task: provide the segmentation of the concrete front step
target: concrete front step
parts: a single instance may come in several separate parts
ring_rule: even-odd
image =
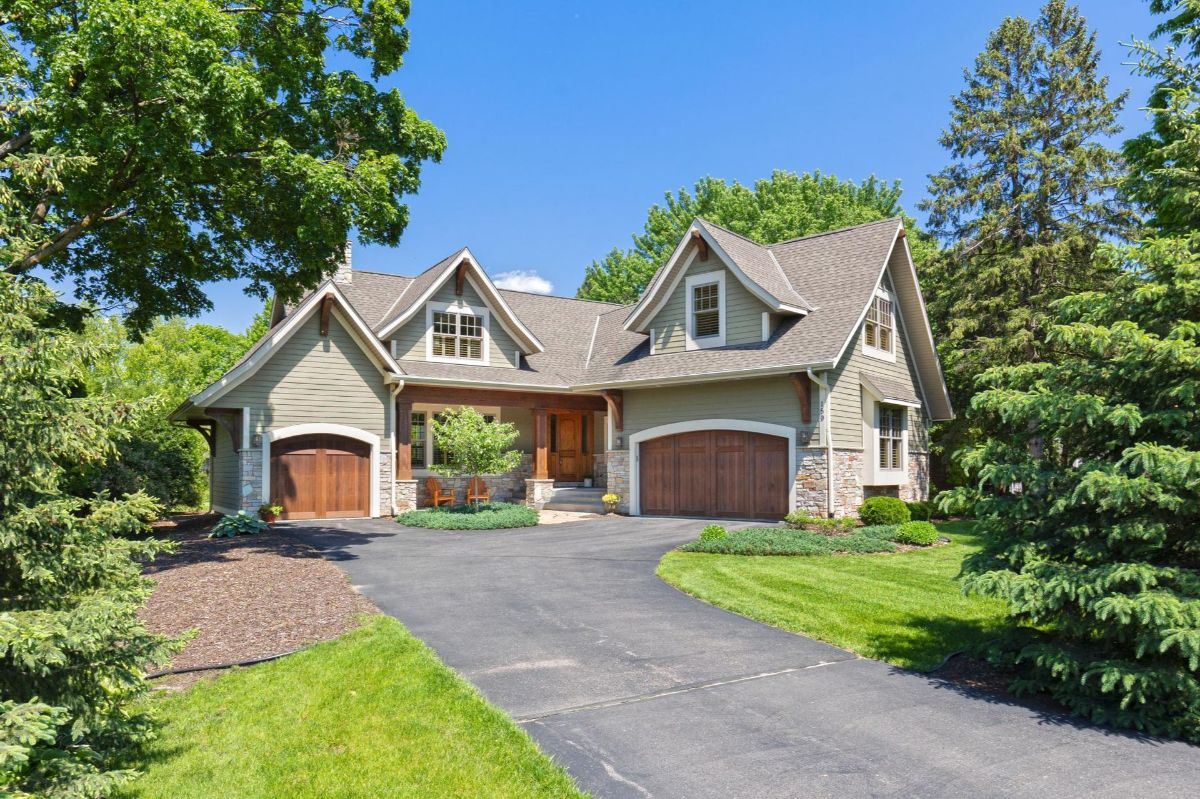
[[[548,510],[593,513],[604,513],[604,506],[601,498],[606,491],[600,488],[563,487],[556,487],[550,502],[543,507]]]

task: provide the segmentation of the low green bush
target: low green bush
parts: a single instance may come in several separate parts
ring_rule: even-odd
[[[492,503],[475,506],[470,504],[410,511],[397,516],[397,522],[405,526],[453,530],[483,530],[517,528],[537,525],[539,520],[537,511],[526,506],[503,503]]]
[[[246,535],[255,534],[268,529],[269,525],[257,517],[249,514],[245,511],[240,511],[235,515],[226,515],[216,523],[209,534],[209,538],[233,537],[237,535]]]
[[[714,524],[710,524],[703,529],[699,537],[700,541],[712,541],[724,539],[728,536],[728,531],[722,526]]]
[[[837,532],[849,532],[857,527],[858,521],[852,517],[844,517],[830,518],[813,516],[803,511],[793,511],[785,516],[785,522],[795,528],[801,528],[809,526],[819,527],[822,531]]]
[[[929,521],[932,517],[932,505],[927,501],[906,502],[910,515],[911,520],[916,521]]]
[[[914,520],[903,524],[898,527],[892,540],[901,543],[923,546],[930,546],[938,540],[939,534],[934,525],[927,521]]]
[[[887,541],[893,541],[900,525],[875,525],[858,528],[855,535]]]
[[[870,498],[863,502],[859,509],[859,517],[863,524],[868,526],[877,525],[889,525],[902,524],[911,520],[909,509],[903,501],[894,497],[878,496]]]
[[[697,539],[681,547],[682,551],[718,554],[749,555],[825,555],[839,553],[867,553],[896,551],[895,545],[879,535],[863,535],[863,530],[856,530],[852,535],[830,536],[822,533],[786,528],[748,528],[730,532],[723,538],[712,540]]]

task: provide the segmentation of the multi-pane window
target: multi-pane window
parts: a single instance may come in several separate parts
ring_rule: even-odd
[[[433,312],[432,354],[439,357],[458,358],[476,360],[483,360],[483,325],[481,317],[466,313],[450,312]]]
[[[410,415],[412,420],[410,441],[411,447],[411,465],[415,468],[424,468],[426,464],[426,449],[427,431],[426,414],[422,412],[414,412]]]
[[[719,284],[714,283],[694,286],[692,290],[693,338],[697,339],[718,336],[720,332]]]
[[[894,318],[891,299],[881,296],[875,296],[868,309],[865,325],[865,343],[867,347],[891,353],[893,349],[895,334]]]
[[[884,470],[898,470],[904,468],[902,463],[903,451],[903,422],[904,410],[900,407],[881,405],[879,411],[879,469]]]

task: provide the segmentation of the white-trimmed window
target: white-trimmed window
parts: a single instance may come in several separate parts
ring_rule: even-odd
[[[427,359],[433,361],[468,363],[489,365],[489,344],[488,340],[489,314],[487,310],[476,310],[462,304],[431,303],[427,308]]]
[[[863,341],[864,354],[894,361],[895,357],[896,326],[893,300],[891,294],[881,288],[873,298],[868,308],[864,324]]]
[[[725,271],[720,271],[690,276],[685,280],[686,302],[686,349],[691,350],[725,345],[726,316],[725,297]]]
[[[441,420],[443,411],[414,411],[411,415],[410,447],[411,451],[411,467],[415,470],[426,470],[432,465],[446,463],[446,456],[437,446],[433,433],[431,419]],[[481,413],[486,421],[494,422],[498,417],[496,412]]]
[[[904,430],[905,408],[898,406],[880,404],[878,412],[878,449],[876,461],[879,470],[884,471],[904,470]]]

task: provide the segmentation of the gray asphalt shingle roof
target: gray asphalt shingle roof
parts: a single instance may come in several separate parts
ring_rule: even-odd
[[[528,356],[519,370],[404,360],[399,365],[410,377],[473,382],[493,382],[532,387],[572,387],[622,383],[817,365],[834,362],[862,313],[902,223],[891,219],[764,246],[700,219],[700,223],[745,274],[777,299],[809,310],[807,315],[784,318],[767,342],[650,356],[647,335],[623,329],[632,307],[507,290],[498,290],[522,323],[547,346],[544,352]],[[461,253],[461,249],[413,278],[354,269],[352,282],[338,287],[371,328],[378,331],[398,317],[434,283],[447,264]]]

